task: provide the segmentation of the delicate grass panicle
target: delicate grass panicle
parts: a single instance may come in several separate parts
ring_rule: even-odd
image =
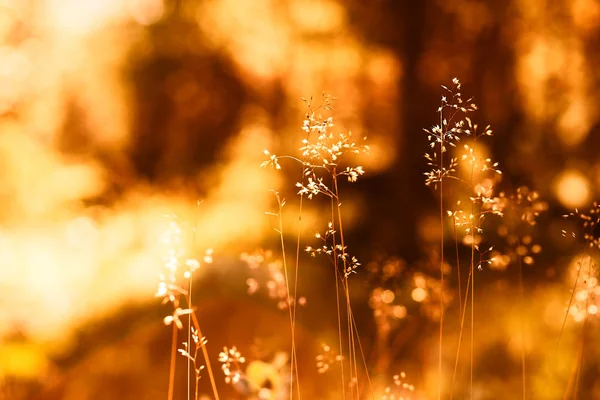
[[[600,236],[597,232],[597,228],[600,224],[600,206],[599,202],[593,202],[592,207],[586,211],[576,210],[562,217],[566,219],[574,219],[579,222],[582,233],[583,243],[582,251],[574,267],[574,273],[575,277],[568,303],[552,356],[552,362],[556,360],[557,352],[570,314],[576,322],[584,322],[580,337],[577,360],[573,368],[573,372],[569,380],[564,398],[577,398],[579,391],[579,384],[583,363],[586,338],[589,325],[589,315],[596,316],[599,312],[599,306],[600,290],[598,286],[597,266],[594,257],[591,253],[594,249],[597,253],[600,248]],[[566,237],[578,238],[576,232],[563,230],[562,235]],[[543,390],[547,387],[548,378]]]
[[[589,210],[585,211],[577,209],[573,212],[562,216],[566,219],[574,219],[580,223],[582,232],[583,244],[583,248],[580,256],[575,266],[575,277],[568,305],[567,305],[560,333],[556,345],[557,349],[562,336],[568,316],[572,315],[577,322],[586,321],[589,314],[596,315],[598,312],[597,296],[600,292],[598,285],[596,262],[594,258],[589,252],[595,249],[600,250],[600,237],[596,231],[597,228],[600,223],[600,204],[595,201]],[[565,237],[577,238],[577,233],[563,230],[561,234]]]
[[[464,237],[463,242],[471,247],[471,260],[466,292],[464,296],[464,308],[468,302],[468,294],[471,290],[471,391],[472,397],[474,302],[474,274],[475,264],[480,269],[492,263],[488,255],[494,248],[480,249],[483,231],[483,223],[487,215],[503,215],[493,195],[495,182],[502,173],[498,167],[498,163],[478,154],[477,140],[493,135],[489,126],[480,131],[467,115],[478,109],[471,98],[464,100],[461,93],[461,82],[455,77],[451,87],[442,86],[446,94],[442,96],[440,105],[437,110],[439,123],[430,129],[425,129],[431,150],[424,155],[431,170],[425,173],[425,184],[439,191],[440,251],[440,282],[444,286],[444,241],[445,214],[451,217],[455,228],[462,228]],[[440,307],[442,313],[440,317],[438,349],[438,399],[442,397],[443,364],[443,338],[444,308],[441,302]],[[444,186],[446,182],[453,182],[456,187],[454,191],[459,193],[459,199],[451,210],[446,210]],[[462,336],[464,317],[464,309],[461,313],[461,328],[452,385],[454,386]],[[460,284],[460,269],[458,253],[457,245],[457,273]],[[452,147],[457,149],[453,154],[447,155]],[[458,244],[458,234],[455,229],[455,239]],[[458,144],[464,142],[460,151]]]
[[[321,110],[328,111],[332,110],[330,97],[323,94],[321,104],[317,107],[313,106],[312,99],[303,99],[307,105],[308,110],[303,126],[306,137],[301,141],[300,156],[278,156],[265,149],[265,155],[270,156],[261,166],[271,166],[278,170],[282,169],[279,160],[290,159],[299,163],[301,167],[301,180],[296,183],[301,202],[305,195],[309,200],[320,194],[330,199],[331,213],[325,232],[315,234],[315,238],[323,241],[318,247],[308,246],[304,250],[313,256],[325,255],[334,268],[336,287],[339,344],[341,391],[344,398],[348,392],[351,398],[360,398],[357,355],[361,347],[352,311],[348,279],[351,274],[356,272],[360,264],[357,259],[348,253],[343,230],[343,211],[339,183],[341,177],[350,182],[354,182],[365,173],[363,166],[347,164],[352,161],[350,157],[366,153],[370,150],[363,137],[359,142],[351,132],[332,132],[334,126],[332,117],[324,117],[317,113]],[[342,314],[339,301],[340,286],[344,295],[346,324],[347,346],[342,338]],[[344,346],[349,355],[347,368],[350,377],[346,380],[344,361]],[[365,376],[369,377],[365,365]],[[284,245],[282,237],[282,249]]]
[[[425,184],[433,189],[439,197],[439,249],[427,254],[426,260],[409,267],[399,258],[367,264],[370,288],[368,301],[375,319],[376,341],[371,350],[373,370],[387,374],[397,356],[390,340],[410,317],[409,300],[419,303],[422,314],[439,323],[437,370],[437,398],[454,397],[466,319],[470,326],[469,385],[461,388],[461,398],[474,399],[475,273],[487,269],[504,270],[512,265],[518,266],[519,308],[521,319],[521,398],[529,397],[528,360],[525,343],[528,332],[524,294],[523,266],[533,265],[542,248],[536,240],[535,229],[539,216],[549,207],[536,192],[522,185],[514,193],[498,192],[497,187],[503,177],[499,165],[488,156],[489,151],[482,140],[493,135],[489,125],[481,130],[468,116],[478,109],[472,99],[462,99],[460,81],[454,78],[450,87],[442,86],[445,93],[437,110],[438,124],[425,130],[430,150],[424,155],[430,170],[425,173]],[[303,98],[308,109],[302,128],[304,135],[298,146],[298,154],[280,156],[264,149],[267,159],[260,165],[282,171],[282,161],[292,160],[297,167],[298,222],[296,231],[291,235],[284,231],[283,212],[289,209],[278,191],[272,190],[277,202],[277,210],[266,213],[276,218],[274,229],[278,236],[282,252],[276,256],[272,250],[241,254],[251,276],[246,281],[248,294],[263,292],[288,314],[291,338],[290,358],[284,351],[269,367],[279,383],[277,399],[300,399],[302,395],[296,344],[297,305],[306,305],[306,298],[298,294],[302,250],[310,256],[324,259],[331,267],[336,297],[335,307],[337,314],[337,343],[336,347],[323,344],[321,353],[315,356],[317,372],[340,374],[336,380],[340,399],[376,398],[351,305],[350,277],[361,270],[361,263],[349,251],[344,234],[344,212],[341,187],[344,182],[355,183],[366,171],[356,160],[370,151],[365,138],[334,130],[333,117],[320,115],[332,111],[332,97],[323,95],[318,106]],[[181,228],[174,217],[162,240],[168,247],[157,295],[172,306],[171,314],[164,318],[164,323],[173,327],[168,399],[173,399],[176,352],[188,359],[188,377],[195,376],[195,392],[194,399],[198,399],[198,386],[202,373],[207,372],[215,400],[219,397],[206,346],[208,341],[202,335],[192,300],[193,273],[203,265],[198,260],[185,257]],[[585,244],[579,261],[574,268],[572,291],[552,358],[555,357],[569,314],[576,322],[583,322],[578,356],[567,389],[566,399],[578,393],[589,317],[600,314],[600,290],[595,259],[589,251],[600,248],[600,239],[596,232],[600,219],[600,206],[595,202],[590,211],[570,213],[564,217],[581,220]],[[218,358],[227,383],[243,394],[272,399],[272,390],[250,377],[249,368],[268,364],[260,360],[247,363],[236,347],[225,347]],[[458,335],[452,375],[444,373],[444,331],[445,311],[454,299],[451,281],[456,282],[458,296]],[[316,197],[324,198],[328,206],[325,217],[320,221],[323,227],[308,244],[301,244],[303,203]],[[402,373],[393,377],[393,383],[379,392],[382,400],[410,400],[415,390]],[[461,277],[460,244],[470,249],[466,284]],[[454,256],[445,258],[446,228],[452,231]],[[286,245],[289,235],[295,238],[295,263],[289,263]],[[178,331],[186,328],[188,338],[178,350]],[[456,260],[456,276],[451,275],[450,259]],[[488,235],[490,229],[498,243],[491,245]],[[209,250],[202,263],[211,263],[212,255]],[[193,385],[188,378],[188,400]],[[435,279],[423,266],[434,269]],[[578,237],[573,231],[568,236]]]
[[[172,337],[171,358],[168,398],[173,399],[175,372],[175,356],[178,352],[188,359],[188,378],[191,374],[190,370],[192,365],[195,379],[195,390],[194,399],[198,399],[199,394],[198,390],[202,371],[205,367],[198,358],[198,352],[202,351],[215,399],[219,399],[215,381],[206,347],[207,341],[202,334],[192,301],[192,290],[193,274],[202,266],[198,260],[191,258],[186,259],[182,236],[182,230],[178,223],[178,218],[174,216],[169,216],[172,220],[163,236],[163,242],[167,247],[167,253],[163,260],[166,271],[160,275],[160,280],[156,296],[163,298],[163,304],[170,303],[173,308],[172,314],[164,318],[165,325],[173,325]],[[182,343],[183,348],[177,350],[177,342],[178,330],[184,329],[184,323],[181,319],[182,316],[187,316],[188,341]],[[212,263],[212,250],[208,248],[202,261],[207,264]],[[191,385],[188,379],[188,398],[191,398]]]
[[[224,347],[222,352],[220,352],[219,356],[219,360],[222,364],[222,369],[225,376],[225,382],[228,383],[237,384],[240,380],[242,376],[243,371],[241,366],[246,363],[245,357],[242,356],[235,346],[230,348]]]

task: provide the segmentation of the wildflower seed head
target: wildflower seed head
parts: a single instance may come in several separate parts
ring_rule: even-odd
[[[242,376],[242,369],[241,365],[246,362],[245,357],[242,356],[235,346],[230,348],[224,347],[222,352],[219,353],[219,360],[222,364],[222,370],[225,376],[225,382],[234,384],[239,382]]]

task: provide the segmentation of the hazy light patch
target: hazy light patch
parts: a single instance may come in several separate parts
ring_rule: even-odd
[[[571,7],[570,11],[575,24],[582,32],[591,34],[593,32],[600,26],[600,3],[596,0],[574,0],[570,2]]]
[[[567,108],[561,116],[558,123],[559,137],[563,143],[569,146],[575,146],[581,143],[587,136],[591,127],[587,102],[584,102],[582,98],[578,98],[569,104]]]
[[[398,113],[389,109],[397,94],[397,81],[401,75],[401,65],[393,53],[380,48],[372,48],[355,34],[346,17],[344,8],[334,1],[290,0],[277,3],[271,0],[260,0],[253,2],[239,2],[234,0],[210,1],[201,4],[195,11],[195,18],[199,28],[214,48],[225,52],[233,62],[240,78],[247,85],[260,93],[267,93],[278,80],[286,93],[289,104],[302,106],[298,100],[302,97],[318,96],[324,91],[337,97],[335,108],[349,115],[358,115],[367,108],[372,109],[377,123],[376,129],[395,127]],[[361,119],[357,117],[352,126],[355,131],[361,131]],[[344,119],[343,115],[337,114],[338,121]],[[320,40],[313,40],[316,32]]]
[[[128,5],[129,13],[134,20],[142,25],[150,25],[159,21],[164,14],[165,8],[163,0],[129,0]]]
[[[555,193],[559,201],[567,208],[571,209],[585,205],[590,200],[590,183],[586,176],[574,169],[570,169],[565,171],[556,178],[554,188]]]
[[[334,1],[304,0],[293,0],[290,6],[290,17],[297,27],[303,31],[309,33],[325,33],[342,28],[345,23],[345,12],[344,8]]]
[[[548,10],[536,2],[521,1],[518,5],[518,11],[521,15],[518,23],[519,31],[517,49],[517,81],[524,106],[529,118],[535,122],[542,123],[558,121],[558,131],[559,139],[568,146],[574,146],[585,140],[591,127],[597,122],[598,115],[591,104],[595,103],[592,76],[593,65],[586,53],[585,36],[587,28],[599,22],[592,16],[599,11],[597,2],[586,0],[577,0],[570,3],[570,10],[565,10],[557,3],[548,4]],[[550,29],[546,28],[552,20],[553,13],[570,11],[575,25],[580,29],[569,29],[569,23],[557,25]]]
[[[424,301],[427,297],[427,292],[424,288],[416,287],[418,288],[414,288],[411,294],[412,299],[417,302],[421,302]]]
[[[521,93],[530,116],[537,120],[542,120],[546,117],[547,111],[547,107],[544,94],[546,81],[554,74],[560,70],[563,63],[563,51],[556,42],[539,35],[529,34],[527,44],[521,47],[524,47],[518,60],[518,66],[517,71],[518,77],[518,81],[522,88]]]
[[[44,14],[48,26],[55,30],[74,35],[84,35],[100,28],[108,21],[123,13],[123,5],[121,1],[117,0],[105,0],[101,1],[91,0],[46,0]]]
[[[262,83],[267,83],[281,75],[287,63],[288,51],[291,47],[290,28],[270,0],[260,0],[252,2],[241,2],[233,0],[216,1],[212,0],[205,3],[197,9],[196,18],[199,26],[207,35],[215,47],[225,48],[244,77],[250,77],[259,88]],[[262,22],[257,24],[257,19]]]
[[[101,167],[93,162],[80,160],[71,160],[49,150],[45,144],[34,137],[20,134],[16,125],[0,133],[0,156],[3,161],[3,167],[0,173],[0,181],[5,190],[10,196],[0,193],[0,198],[4,204],[4,210],[0,214],[5,214],[6,219],[18,218],[22,221],[40,218],[54,218],[57,207],[74,206],[79,199],[99,194],[104,185]],[[46,170],[45,174],[39,173]]]
[[[373,84],[386,92],[390,92],[389,88],[395,86],[398,80],[403,74],[402,65],[396,57],[388,51],[373,49],[369,55],[367,65],[366,67],[369,78]],[[381,95],[385,95],[385,93],[381,93]]]

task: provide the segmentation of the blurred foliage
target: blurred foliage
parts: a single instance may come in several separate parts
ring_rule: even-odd
[[[495,134],[483,150],[498,160],[504,173],[498,188],[507,194],[527,185],[548,205],[529,240],[505,234],[502,226],[491,227],[498,239],[506,240],[506,257],[541,248],[533,264],[524,266],[525,305],[516,304],[518,271],[514,264],[493,265],[476,273],[475,399],[518,398],[521,387],[519,320],[525,315],[529,398],[559,398],[578,387],[579,399],[600,398],[597,313],[582,321],[588,297],[597,294],[590,273],[577,289],[579,303],[568,320],[558,350],[554,351],[578,268],[582,243],[561,231],[581,233],[579,221],[560,217],[575,207],[588,208],[600,190],[600,75],[600,2],[596,0],[425,1],[291,0],[5,0],[0,2],[0,363],[0,399],[166,398],[170,337],[161,321],[169,312],[152,298],[161,268],[161,235],[169,223],[163,216],[177,214],[184,230],[196,233],[182,243],[191,254],[214,247],[215,265],[199,271],[195,293],[210,352],[215,358],[222,347],[235,345],[253,362],[251,374],[274,376],[276,354],[290,351],[287,315],[266,291],[249,296],[247,282],[258,279],[239,256],[256,248],[279,248],[267,212],[274,209],[271,187],[293,200],[300,169],[279,174],[259,169],[265,147],[282,154],[296,154],[306,109],[300,98],[332,93],[337,128],[368,137],[372,154],[362,161],[367,174],[345,192],[347,241],[364,266],[352,278],[356,320],[378,394],[404,371],[415,388],[412,399],[434,398],[437,388],[437,303],[448,291],[444,361],[451,371],[459,327],[458,293],[453,260],[447,258],[450,284],[440,286],[436,198],[422,180],[428,143],[422,129],[435,123],[441,85],[458,76],[479,107],[475,119],[493,126]],[[325,344],[337,343],[332,272],[306,257],[299,285],[307,302],[298,315],[299,361],[304,398],[338,398],[330,375],[318,373],[315,359]],[[317,202],[306,208],[302,235],[307,241],[326,224],[325,204]],[[467,395],[468,357],[461,355],[456,399]],[[179,359],[176,398],[185,398],[185,361]],[[219,380],[225,398],[245,398]],[[297,215],[285,215],[286,232],[293,232]],[[454,250],[451,230],[446,234],[449,254]],[[575,373],[580,355],[585,354],[579,379]],[[262,271],[271,281],[282,272]],[[468,258],[469,249],[461,247],[459,259]],[[202,393],[209,393],[208,381],[202,378]]]

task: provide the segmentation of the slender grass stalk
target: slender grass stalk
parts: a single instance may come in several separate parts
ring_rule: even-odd
[[[346,395],[346,386],[344,372],[343,349],[343,345],[341,323],[341,310],[339,296],[339,289],[338,274],[340,274],[339,267],[335,234],[332,235],[333,261],[335,278],[336,290],[337,319],[338,325],[338,333],[339,345],[341,374],[342,392],[342,398],[345,399]],[[335,203],[336,199],[331,195],[331,230],[334,231],[336,226],[335,221]],[[340,277],[340,282],[344,279]]]
[[[168,394],[168,400],[173,400],[174,387],[175,375],[176,364],[177,346],[177,341],[178,329],[175,323],[173,323],[172,330],[171,354],[170,365],[169,379]]]
[[[584,220],[583,226],[585,231],[588,230],[584,236],[586,240],[585,241],[578,264],[579,266],[569,301],[557,340],[552,357],[553,360],[558,349],[559,345],[573,301],[578,282],[583,268],[583,261],[586,255],[585,250],[594,242],[594,233],[596,228],[600,222],[600,209],[597,202],[593,202],[593,208],[589,211],[589,215],[579,212],[576,208],[576,213],[571,213],[562,217],[576,216],[576,215]],[[575,237],[574,232],[572,237]]]
[[[194,400],[198,400],[199,392],[199,382],[200,376],[197,361],[198,347],[202,348],[204,358],[206,362],[215,400],[219,399],[216,383],[213,375],[210,361],[206,347],[206,343],[202,334],[200,328],[195,312],[195,308],[193,304],[193,274],[191,269],[188,281],[188,290],[184,297],[187,302],[188,309],[193,310],[188,315],[188,334],[186,351],[189,351],[192,341],[192,324],[194,324],[196,338],[195,343],[195,349],[193,359],[195,382]],[[191,393],[191,370],[192,358],[187,355],[187,398],[190,399]],[[192,249],[195,245],[197,226],[197,219],[195,219],[192,235]],[[197,201],[197,207],[200,207],[201,201]]]
[[[195,394],[194,398],[195,400],[199,399],[199,385],[200,377],[198,376],[196,376],[195,381]]]
[[[350,338],[352,360],[354,371],[354,377],[351,382],[352,388],[356,391],[357,399],[361,398],[360,397],[357,362],[356,355],[355,330],[354,321],[352,317],[352,311],[350,303],[350,298],[349,287],[347,278],[345,278],[345,287],[347,302],[347,308],[349,328],[351,333],[349,336]]]
[[[586,332],[588,328],[589,318],[589,311],[588,313],[590,296],[588,295],[586,299],[586,314],[584,324],[582,331],[581,338],[580,351],[579,360],[577,364],[577,373],[576,380],[573,397],[574,400],[577,400],[579,396],[579,386],[582,368],[583,368],[583,359],[584,355],[585,343]],[[592,260],[590,260],[588,274],[588,279],[592,277]]]
[[[472,222],[471,229],[471,262],[470,266],[471,288],[471,320],[470,353],[470,386],[469,384],[470,392],[470,399],[473,400],[473,378],[474,356],[474,263],[475,241],[474,232],[475,230]]]
[[[295,335],[296,323],[297,300],[299,271],[300,242],[301,226],[302,219],[303,201],[303,194],[301,194],[299,204],[298,225],[296,241],[295,267],[294,288],[293,301],[294,305],[293,312],[292,325],[292,329],[293,335]],[[297,361],[297,355],[294,351],[293,357],[291,364],[295,365],[296,374],[297,390],[298,399],[301,399],[300,384],[299,375]],[[304,174],[302,174],[302,181],[304,178]]]
[[[287,261],[283,231],[283,223],[282,214],[285,201],[281,199],[278,192],[273,191],[276,197],[278,205],[278,229],[275,230],[279,233],[284,271],[284,275],[286,287],[286,293],[290,325],[292,346],[291,355],[292,359],[290,373],[290,400],[293,400],[294,373],[295,371],[297,377],[297,363],[295,363],[296,357],[296,348],[294,324],[294,319],[292,313],[292,305],[295,309],[296,305],[290,302],[289,276],[288,273]],[[299,387],[299,382],[296,383]]]
[[[438,392],[437,399],[441,400],[442,386],[442,363],[443,341],[443,332],[444,310],[443,297],[444,275],[444,221],[443,198],[443,177],[440,175],[439,186],[439,194],[440,198],[439,202],[440,222],[440,299],[440,318],[439,333],[438,356]],[[444,155],[445,149],[444,144],[445,142],[443,133],[440,139],[440,165],[443,165]],[[443,126],[443,109],[440,113],[440,126]]]
[[[296,323],[296,316],[298,295],[299,267],[300,269],[300,241],[302,217],[304,198],[304,194],[300,192],[299,196],[300,196],[298,212],[298,222],[296,240],[294,283],[293,304],[295,305],[293,309],[292,328],[292,335],[295,335]],[[293,351],[291,364],[294,365],[295,371],[298,400],[301,398],[300,385],[296,351]],[[300,179],[301,184],[304,184],[305,175],[303,169]],[[310,137],[310,130],[305,137],[307,142]],[[301,161],[303,166],[306,162],[306,156]]]
[[[352,319],[354,328],[356,332],[358,345],[360,350],[361,356],[366,373],[366,377],[368,385],[371,392],[371,398],[374,400],[375,398],[374,392],[371,379],[370,380],[370,375],[368,372],[368,368],[366,359],[361,342],[360,337],[354,316],[354,314],[352,314]],[[359,399],[360,397],[360,393],[362,393],[362,389],[359,392]]]
[[[565,328],[567,319],[568,319],[569,311],[572,305],[574,299],[575,293],[579,279],[581,274],[581,270],[583,269],[583,260],[585,257],[585,253],[582,253],[581,257],[578,263],[579,266],[575,281],[572,289],[571,294],[565,315],[563,319],[557,340],[554,348],[553,355],[553,359],[556,354]],[[588,246],[589,240],[587,240],[584,249]]]
[[[585,340],[586,332],[588,328],[589,318],[589,314],[586,310],[586,315],[582,331],[580,348],[579,357],[576,367],[577,372],[576,376],[575,385],[573,393],[573,400],[577,400],[579,396],[579,389],[581,373],[583,366],[583,360],[585,348]],[[586,307],[588,302],[586,300]]]
[[[338,176],[346,176],[350,182],[356,181],[358,177],[364,174],[363,166],[347,167],[338,173],[336,169],[341,159],[348,154],[357,154],[368,151],[368,145],[358,145],[354,142],[351,134],[340,133],[335,135],[327,130],[333,126],[332,117],[324,118],[314,113],[320,108],[331,109],[329,96],[323,95],[323,104],[316,109],[312,109],[311,100],[302,99],[307,103],[309,111],[304,122],[303,130],[308,134],[302,142],[302,160],[292,156],[276,156],[265,149],[264,153],[270,158],[260,166],[272,166],[277,169],[281,169],[277,159],[291,159],[300,163],[303,167],[301,180],[296,183],[300,195],[307,194],[309,199],[321,193],[331,199],[331,220],[324,237],[317,233],[315,237],[323,239],[326,245],[314,249],[308,245],[306,251],[313,255],[326,254],[333,261],[336,286],[336,300],[338,324],[338,335],[340,350],[340,369],[342,388],[342,395],[345,400],[347,390],[345,377],[344,346],[341,323],[342,318],[340,294],[340,290],[344,292],[346,299],[346,309],[348,341],[348,357],[350,382],[350,395],[352,399],[360,394],[358,383],[357,341],[352,313],[348,277],[360,264],[355,257],[349,258],[344,240],[341,206],[337,180]],[[299,254],[299,232],[296,244],[296,275],[294,293],[297,289]],[[323,183],[323,179],[331,179],[333,188],[329,188]],[[315,141],[309,141],[311,132],[316,132],[318,136]],[[292,330],[295,326],[295,313],[291,315]],[[344,279],[338,280],[338,274],[343,270]],[[337,225],[340,229],[339,234],[334,230]]]
[[[578,262],[579,267],[577,273],[576,278],[571,291],[571,295],[567,307],[561,326],[558,337],[553,350],[551,358],[551,363],[553,363],[556,357],[561,339],[565,328],[569,313],[571,307],[574,299],[575,293],[577,286],[583,267],[583,261],[585,257],[585,250],[588,246],[591,240],[591,236],[589,236],[585,243],[581,253],[581,256]],[[545,394],[548,382],[547,378],[541,392]]]
[[[526,400],[527,389],[526,382],[526,368],[525,345],[525,334],[524,297],[523,269],[522,262],[522,258],[519,254],[518,259],[519,287],[519,302],[521,310],[520,316],[521,350],[521,359],[522,381],[522,396],[523,400]]]
[[[191,384],[190,380],[191,370],[191,359],[188,357],[186,357],[187,365],[187,399],[190,400],[191,393]],[[193,285],[193,276],[191,273],[188,282],[188,304],[190,309],[193,309],[192,303]],[[191,320],[191,316],[192,315],[188,314],[188,327],[187,331],[188,335],[187,342],[187,347],[191,346],[192,341],[191,330],[192,324]],[[194,220],[194,225],[192,235],[192,241],[191,246],[194,250],[196,236],[197,224],[197,217]],[[198,373],[194,370],[194,375],[196,379],[196,392],[194,400],[198,400],[197,399]],[[196,204],[198,209],[201,203],[199,200]],[[196,370],[195,360],[194,362],[194,369]],[[196,345],[196,354],[197,352],[197,343]]]
[[[219,400],[220,399],[217,388],[208,352],[206,348],[206,345],[203,341],[201,347],[203,356],[206,362],[206,367],[215,400]],[[203,338],[204,336],[202,333],[197,317],[193,311],[190,315],[192,316],[192,322],[199,338]]]
[[[187,362],[187,399],[190,400],[191,393],[191,384],[190,380],[191,368],[191,360],[186,356]],[[188,280],[189,285],[188,286],[188,300],[189,308],[192,309],[192,293],[193,285],[192,283],[193,279],[192,275]],[[191,346],[191,314],[188,314],[188,337],[187,342],[188,346]],[[196,370],[194,373],[195,377],[197,375]],[[193,399],[195,400],[198,398],[196,397]],[[194,236],[195,234],[195,228],[194,230]]]
[[[588,318],[589,314],[586,312],[586,316],[584,321],[584,325],[582,329],[581,339],[576,357],[576,362],[574,363],[573,370],[570,377],[564,394],[563,399],[564,400],[571,398],[574,400],[578,399],[579,392],[579,388],[580,378],[583,362],[584,349],[585,341],[585,336],[588,324]],[[589,300],[589,296],[586,300],[586,310],[588,306]]]
[[[460,261],[459,253],[458,238],[457,230],[455,222],[453,223],[453,229],[455,245],[456,254],[457,276],[457,281],[458,289],[457,289],[459,300],[459,318],[462,319],[462,301],[461,284]]]
[[[349,380],[350,392],[350,398],[354,400],[354,393],[356,389],[357,394],[358,396],[358,382],[356,364],[356,357],[354,343],[354,335],[353,326],[351,318],[351,310],[349,302],[349,294],[348,283],[346,278],[344,278],[343,285],[346,301],[347,326],[348,332],[349,360],[350,382]]]
[[[350,383],[356,390],[358,397],[358,376],[356,364],[355,335],[354,335],[351,303],[349,290],[348,275],[350,272],[347,263],[347,258],[345,254],[342,258],[344,277],[343,283],[346,298],[346,302],[348,321],[349,349],[350,377]],[[334,166],[332,175],[335,198],[335,203],[340,233],[339,234],[343,254],[346,250],[343,227],[341,205],[339,193],[336,168]],[[354,378],[352,375],[352,370],[354,366]]]
[[[466,285],[465,301],[463,304],[461,315],[461,319],[457,349],[454,369],[451,389],[450,400],[453,400],[453,395],[455,384],[458,366],[460,351],[464,329],[464,325],[466,312],[466,308],[468,303],[468,297],[470,290],[470,284],[472,271],[469,271],[468,279]]]
[[[360,338],[359,332],[357,327],[355,318],[353,313],[351,313],[352,325],[356,333],[357,342],[361,353],[361,356],[366,373],[366,377],[369,388],[371,392],[371,396],[374,400],[374,390],[372,385],[372,381],[368,372],[368,368],[366,359]],[[344,277],[339,270],[336,270],[337,277],[336,280],[344,281]],[[333,257],[331,257],[330,260],[334,266]],[[362,390],[359,390],[359,399],[362,392]],[[341,330],[340,333],[341,336]]]
[[[475,204],[473,200],[471,202],[471,213],[469,217],[470,224],[469,231],[471,235],[471,249],[470,270],[470,274],[469,274],[471,286],[470,290],[471,300],[470,327],[470,367],[469,390],[470,399],[472,400],[473,396],[473,380],[474,358],[474,280],[475,258],[475,233],[476,229],[475,220]],[[473,189],[474,181],[475,161],[472,157],[471,162],[470,180],[469,187]],[[465,297],[465,303],[467,302],[468,292]],[[463,327],[461,323],[461,332]]]
[[[431,153],[426,152],[425,157],[432,169],[425,173],[425,184],[439,190],[440,241],[439,245],[440,265],[440,316],[438,350],[438,382],[437,399],[441,400],[443,385],[443,340],[444,306],[444,217],[444,182],[446,178],[454,179],[465,184],[470,188],[473,188],[473,179],[470,185],[454,175],[459,159],[450,157],[448,166],[444,165],[444,154],[447,150],[447,146],[456,147],[462,136],[476,136],[476,127],[471,126],[471,121],[466,117],[458,121],[453,120],[460,114],[465,114],[476,110],[475,104],[469,99],[464,101],[460,93],[461,85],[458,78],[452,79],[453,88],[441,87],[448,93],[448,97],[442,96],[440,106],[437,110],[439,118],[439,124],[429,129],[424,129],[430,142]],[[484,134],[492,134],[489,130]],[[473,279],[470,284],[473,285]]]

